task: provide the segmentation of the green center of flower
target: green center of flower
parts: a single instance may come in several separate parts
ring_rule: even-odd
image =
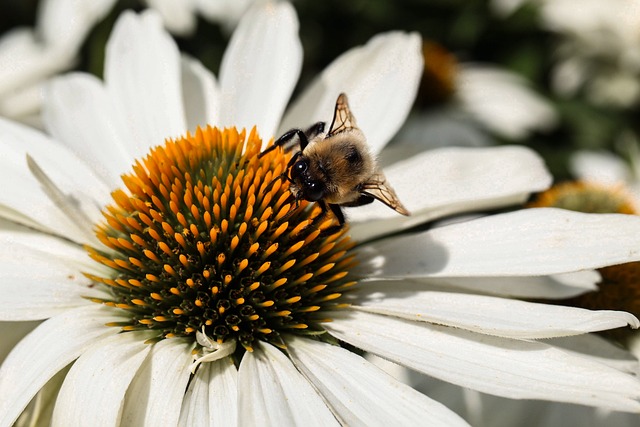
[[[272,180],[286,169],[289,157],[276,150],[258,159],[262,140],[253,131],[245,141],[245,133],[208,127],[154,149],[142,162],[136,162],[132,174],[122,176],[126,189],[113,192],[114,203],[103,212],[106,222],[97,227],[97,236],[107,249],[86,248],[93,259],[110,268],[111,274],[106,277],[88,276],[93,280],[109,287],[112,297],[93,301],[127,311],[131,320],[116,324],[125,331],[156,330],[158,339],[182,336],[194,336],[197,330],[220,344],[234,339],[250,352],[256,340],[264,340],[282,346],[281,333],[317,334],[323,331],[321,324],[327,320],[325,312],[346,306],[340,300],[344,292],[356,283],[347,271],[356,263],[349,251],[354,245],[343,229],[327,236],[323,231],[336,224],[330,215],[312,225],[321,210],[304,201],[298,206],[288,190],[289,183],[283,179]]]
[[[589,182],[577,181],[559,184],[554,186],[548,190],[538,195],[536,199],[529,205],[532,207],[555,207],[575,211],[589,213],[611,213],[636,214],[631,196],[620,186],[607,186]]]

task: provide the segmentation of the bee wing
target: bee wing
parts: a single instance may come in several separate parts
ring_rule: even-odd
[[[402,204],[392,187],[388,184],[385,176],[381,171],[377,171],[372,177],[363,184],[362,188],[362,192],[375,198],[393,209],[403,215],[408,216],[411,214]]]
[[[329,137],[341,132],[352,129],[357,128],[356,121],[350,110],[346,94],[341,93],[336,102],[333,119],[327,135]]]

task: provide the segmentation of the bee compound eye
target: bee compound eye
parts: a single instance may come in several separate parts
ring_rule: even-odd
[[[306,160],[301,159],[295,162],[291,169],[291,176],[293,179],[300,178],[302,174],[306,172],[308,168],[308,164]]]
[[[300,173],[302,173],[306,171],[308,167],[308,166],[307,162],[303,160],[299,160],[294,164],[294,168],[295,172]]]

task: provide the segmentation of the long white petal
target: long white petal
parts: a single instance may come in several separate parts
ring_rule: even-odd
[[[350,107],[371,148],[372,152],[377,154],[393,136],[404,122],[414,101],[420,80],[423,62],[420,36],[416,33],[389,32],[375,36],[366,45],[351,49],[333,61],[291,106],[280,128],[281,132],[294,128],[306,127],[318,121],[327,122],[327,130],[331,122],[336,100],[340,92],[348,94]]]
[[[428,151],[392,165],[384,170],[388,182],[396,191],[399,198],[413,215],[404,217],[381,203],[375,203],[365,206],[345,210],[352,226],[352,235],[361,241],[376,235],[410,227],[448,215],[465,212],[496,208],[524,202],[531,193],[546,189],[551,183],[551,177],[539,155],[529,149],[518,146],[479,148],[447,148]]]
[[[134,142],[130,140],[130,135],[125,126],[124,120],[117,111],[102,82],[92,75],[80,73],[74,73],[54,79],[47,89],[45,102],[43,108],[43,119],[48,130],[56,139],[69,147],[95,171],[112,190],[122,186],[121,174],[129,171],[134,160]]]
[[[142,364],[126,393],[122,416],[122,425],[140,426],[144,425],[155,426],[165,425],[170,426],[177,425],[179,418],[182,401],[190,375],[191,353],[192,345],[180,339],[165,339],[153,345],[149,354]]]
[[[640,373],[640,366],[636,357],[631,353],[611,340],[607,339],[595,334],[583,334],[585,335],[557,338],[546,340],[545,342],[562,349],[610,366],[620,371],[635,374]],[[634,336],[639,335],[634,332]]]
[[[369,276],[391,278],[422,277],[529,276],[555,274],[598,268],[610,265],[640,260],[640,248],[635,237],[640,235],[640,217],[618,214],[587,214],[552,208],[522,210],[510,213],[489,216],[478,219],[434,229],[430,231],[386,240],[367,245],[360,252],[363,262],[359,268]]]
[[[221,97],[219,87],[214,75],[203,66],[198,60],[184,56],[182,58],[182,89],[188,130],[192,132],[199,126],[204,128],[207,124],[214,125],[219,124],[219,119],[221,112]]]
[[[185,133],[186,125],[182,94],[179,50],[175,43],[162,27],[161,21],[158,15],[149,11],[139,16],[126,11],[118,20],[107,44],[105,62],[105,78],[107,90],[130,132],[130,143],[136,147],[133,151],[135,158],[144,156],[151,147],[163,144],[166,138],[179,136]]]
[[[351,426],[392,425],[408,426],[413,425],[444,426],[464,426],[469,425],[456,414],[444,406],[391,377],[361,357],[349,351],[336,346],[302,338],[287,340],[288,347],[296,365],[313,383],[337,413],[343,424]]]
[[[267,141],[274,136],[279,122],[299,76],[302,64],[302,48],[298,36],[299,23],[294,9],[289,2],[257,2],[254,6],[243,16],[230,41],[222,61],[220,72],[220,82],[222,97],[221,125],[226,126],[251,129],[255,124],[261,137]]]
[[[202,363],[191,381],[183,402],[179,426],[203,426],[208,425],[213,426],[224,425],[237,426],[238,404],[238,388],[237,383],[238,372],[231,358],[227,357],[210,363]]]
[[[583,270],[576,272],[544,276],[494,276],[472,277],[424,277],[403,279],[425,288],[440,290],[469,290],[479,293],[527,299],[541,298],[550,300],[572,298],[598,289],[597,283],[601,281],[601,275],[596,270]]]
[[[28,155],[32,158],[45,175],[65,197],[69,209],[76,209],[79,214],[94,222],[100,221],[100,210],[110,199],[109,189],[94,173],[89,167],[65,147],[36,130],[0,118],[0,140],[3,150],[0,159],[0,181],[3,185],[3,190],[0,194],[0,215],[8,219],[81,243],[89,242],[94,236],[88,236],[84,227],[80,227],[50,199],[42,183],[34,175],[27,162]]]
[[[639,328],[640,322],[634,316],[626,312],[604,310],[594,311],[571,307],[538,303],[534,303],[495,297],[469,294],[418,290],[412,283],[394,283],[384,281],[364,283],[348,295],[354,299],[353,309],[411,320],[455,327],[485,334],[517,339],[535,339],[574,335],[628,326]]]
[[[82,271],[92,271],[83,267],[88,260],[86,251],[78,246],[51,236],[17,227],[13,230],[0,229],[0,270],[4,276],[0,283],[0,293],[4,296],[0,300],[0,320],[34,320],[45,319],[64,312],[72,308],[93,304],[83,297],[98,297],[103,296],[99,289],[92,289],[90,280],[83,276]]]
[[[599,290],[597,284],[602,278],[596,270],[583,270],[576,272],[545,276],[527,276],[461,277],[442,277],[414,278],[408,280],[424,286],[445,289],[462,289],[489,294],[527,299],[543,298],[548,299],[565,299],[581,295],[587,292]]]
[[[4,426],[12,424],[32,398],[45,383],[59,371],[74,360],[96,342],[118,332],[116,327],[106,327],[105,323],[121,320],[115,316],[113,311],[96,305],[70,310],[44,322],[18,344],[5,360],[0,368],[0,402],[0,425]]]
[[[305,378],[296,369],[292,362],[281,352],[269,344],[263,343],[254,352],[245,354],[242,359],[239,370],[238,378],[239,404],[239,413],[238,426],[259,425],[278,426],[297,425],[320,426],[339,425],[330,410],[325,404],[322,398]]]
[[[363,312],[340,312],[333,316],[334,321],[326,324],[325,328],[335,337],[355,346],[408,367],[452,383],[488,393],[515,399],[539,399],[570,402],[626,411],[640,411],[640,381],[636,378],[602,364],[570,354],[541,342],[513,340],[477,334],[459,329],[421,323]]]
[[[77,359],[68,373],[60,390],[55,406],[53,416],[53,425],[66,426],[85,426],[90,419],[93,426],[118,426],[120,422],[120,416],[126,391],[151,347],[143,342],[149,338],[148,334],[130,332],[111,336],[96,343]]]

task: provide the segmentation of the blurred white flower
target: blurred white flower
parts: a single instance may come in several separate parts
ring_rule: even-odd
[[[48,78],[72,67],[82,43],[92,27],[106,15],[116,0],[42,0],[39,5],[35,28],[16,28],[0,37],[0,115],[27,122],[34,125],[40,125],[39,113],[44,85]]]
[[[195,30],[197,22],[197,16],[200,15],[210,21],[220,23],[227,31],[233,29],[242,15],[255,0],[145,0],[148,6],[158,11],[162,17],[165,27],[174,34],[183,35],[189,35]]]
[[[507,70],[487,65],[486,64],[460,64],[457,95],[461,102],[463,109],[468,112],[495,134],[511,140],[518,140],[524,138],[534,131],[547,131],[553,128],[557,123],[557,114],[550,103],[532,89],[525,78]]]
[[[556,54],[558,62],[553,72],[553,87],[560,94],[571,98],[578,90],[584,90],[588,98],[596,104],[620,107],[627,107],[636,104],[640,99],[640,0],[582,0],[578,2],[571,0],[493,0],[492,5],[497,14],[507,16],[527,1],[540,8],[541,22],[542,26],[561,35]]]
[[[412,115],[398,135],[393,150],[398,153],[386,153],[382,161],[414,154],[428,148],[448,146],[480,146],[493,145],[495,136],[514,141],[524,139],[534,132],[543,132],[553,129],[558,121],[558,115],[551,103],[538,93],[525,78],[513,72],[486,63],[458,63],[453,55],[435,43],[425,42],[423,49],[425,60],[425,74],[423,78],[423,98],[427,99],[428,105],[422,112]]]
[[[624,153],[625,159],[611,152],[602,150],[578,150],[571,156],[569,166],[571,172],[578,180],[600,184],[614,188],[623,188],[629,193],[631,201],[636,208],[636,212],[640,212],[640,145],[636,136],[631,132],[625,132],[616,145]]]
[[[35,28],[16,28],[0,37],[0,115],[38,127],[42,127],[40,112],[44,88],[49,78],[74,67],[80,49],[91,29],[107,15],[117,0],[39,0]],[[154,8],[161,14],[165,26],[175,34],[188,35],[194,31],[198,13],[214,22],[219,22],[229,29],[234,28],[241,15],[254,0],[147,0],[148,6]]]

